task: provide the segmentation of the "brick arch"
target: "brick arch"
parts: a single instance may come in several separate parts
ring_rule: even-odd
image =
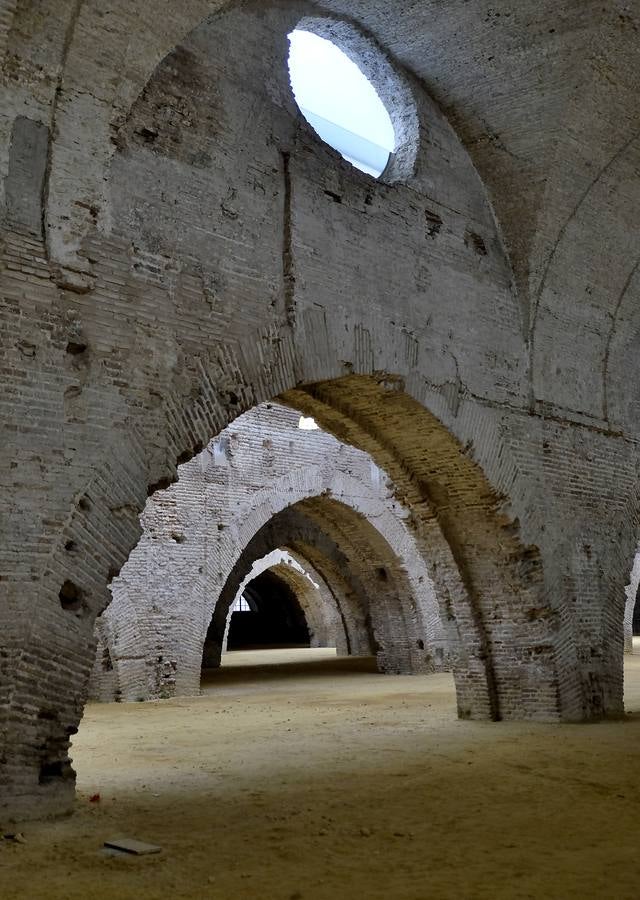
[[[311,647],[336,647],[338,655],[346,655],[349,651],[350,643],[335,594],[325,580],[310,562],[292,552],[277,548],[254,562],[250,570],[238,587],[233,603],[242,596],[244,589],[263,572],[273,572],[290,588],[296,597],[305,616],[309,632]],[[229,617],[227,619],[223,649],[226,648],[229,629]]]
[[[328,502],[331,497],[366,520],[370,519],[381,538],[376,549],[383,556],[390,546],[406,571],[407,588],[400,593],[399,605],[416,636],[401,663],[386,663],[414,671],[425,671],[436,650],[443,662],[456,655],[456,638],[445,609],[444,623],[426,566],[409,526],[409,513],[395,499],[386,475],[365,455],[320,432],[311,438],[297,428],[298,414],[277,404],[263,404],[236,420],[197,458],[181,468],[178,483],[151,500],[143,516],[144,535],[117,579],[112,584],[113,601],[102,617],[117,623],[121,616],[121,600],[134,605],[147,626],[144,642],[149,675],[141,682],[137,668],[132,670],[126,696],[158,696],[158,690],[189,694],[199,691],[202,644],[220,592],[244,549],[273,516],[292,506],[321,496],[325,497],[324,511],[339,507]],[[352,591],[335,565],[330,571],[313,558],[313,549],[308,547],[303,555],[322,573],[336,595]],[[318,543],[323,529],[351,547],[355,541],[337,515],[331,520],[316,520]],[[348,627],[352,652],[369,652],[372,646],[357,637],[363,626],[351,620]],[[226,613],[219,622],[217,645],[206,649],[207,665],[218,661]],[[132,642],[120,646],[122,656],[139,656],[141,644],[131,631]],[[233,459],[246,446],[237,468],[227,475],[226,454]],[[377,552],[371,540],[356,549],[361,559]],[[171,663],[174,670],[151,679],[157,660],[163,667]],[[313,503],[305,512],[310,520],[314,514]],[[361,607],[366,607],[363,589]]]
[[[345,504],[321,495],[287,506],[275,514],[258,530],[244,547],[233,567],[216,602],[208,635],[208,639],[221,645],[229,610],[241,585],[250,573],[254,562],[280,547],[290,547],[304,559],[308,559],[329,585],[335,586],[339,577],[343,583],[339,603],[352,644],[357,640],[359,652],[376,652],[379,666],[383,671],[400,672],[416,671],[410,647],[420,639],[429,656],[429,636],[407,617],[406,600],[411,588],[404,567],[370,521]],[[350,535],[335,526],[335,506],[340,506],[350,527]],[[425,653],[421,659],[425,667]]]
[[[381,538],[376,545],[381,556],[386,553],[385,544],[401,560],[408,580],[408,589],[404,598],[407,617],[415,621],[415,630],[426,643],[435,637],[441,645],[447,641],[441,625],[437,598],[423,557],[409,528],[402,518],[404,513],[392,498],[386,499],[359,477],[350,476],[346,471],[329,466],[325,468],[309,466],[291,471],[253,495],[249,504],[240,508],[236,517],[234,565],[242,552],[274,516],[299,503],[307,518],[319,525],[318,537],[323,531],[336,535],[343,540],[350,540],[335,510],[349,509],[366,521],[370,522]],[[313,552],[308,546],[304,556],[314,564]],[[363,559],[367,555],[360,546],[360,554]],[[317,502],[322,499],[326,501],[323,505]]]
[[[407,608],[407,615],[414,619],[420,636],[427,639],[436,635],[441,642],[443,636],[436,594],[423,557],[409,528],[393,509],[393,501],[384,503],[366,483],[339,470],[327,472],[319,468],[306,467],[304,471],[294,470],[255,495],[250,505],[241,508],[238,518],[236,546],[242,549],[248,546],[256,534],[277,514],[296,504],[301,504],[305,515],[332,534],[345,535],[344,525],[338,510],[349,509],[371,523],[382,540],[402,562],[407,571],[408,584],[407,601],[412,597],[412,603]],[[335,501],[325,503],[318,514],[318,498]],[[384,545],[378,542],[377,547],[384,553]]]
[[[337,382],[319,383],[283,396],[342,439],[368,451],[389,472],[402,502],[410,509],[417,534],[430,548],[440,547],[440,561],[431,564],[431,575],[438,594],[449,597],[461,637],[467,670],[465,681],[475,702],[488,702],[493,717],[511,716],[510,706],[518,703],[528,684],[537,683],[540,694],[540,715],[556,692],[575,690],[575,684],[562,681],[563,658],[556,654],[555,642],[563,627],[564,608],[554,609],[545,590],[539,548],[523,546],[519,538],[518,525],[510,519],[508,499],[490,486],[473,457],[476,453],[473,445],[463,446],[424,405],[416,403],[397,380],[383,376],[367,379],[355,376]],[[513,468],[509,473],[513,487],[518,475]],[[498,648],[505,641],[510,652],[502,654]],[[433,532],[445,539],[434,543]],[[434,560],[433,548],[424,558]],[[491,450],[501,453],[499,442]]]
[[[347,623],[339,605],[336,592],[314,566],[311,562],[291,548],[287,548],[287,554],[302,568],[310,575],[313,581],[319,585],[321,593],[324,598],[323,606],[325,618],[323,625],[326,634],[334,636],[334,645],[338,656],[357,654],[359,647],[352,640],[349,634]]]
[[[62,81],[51,100],[55,136],[44,158],[46,247],[42,240],[40,215],[22,222],[7,239],[7,254],[24,260],[36,286],[26,308],[21,272],[8,278],[10,327],[19,335],[27,319],[37,326],[8,351],[8,365],[23,373],[11,447],[24,459],[18,477],[10,476],[14,499],[23,516],[10,541],[22,561],[7,576],[19,613],[11,624],[0,674],[7,775],[23,812],[59,810],[71,801],[73,774],[68,757],[69,739],[81,716],[92,659],[93,619],[109,603],[108,582],[120,570],[140,535],[139,517],[149,493],[172,483],[179,463],[191,458],[242,411],[309,381],[382,371],[422,379],[423,402],[461,404],[466,384],[486,407],[519,397],[522,371],[521,328],[508,263],[484,188],[467,155],[436,105],[413,83],[419,113],[430,125],[412,183],[391,188],[358,178],[299,125],[285,84],[253,72],[267,116],[244,119],[263,161],[257,168],[237,165],[248,135],[233,127],[216,143],[225,190],[200,191],[197,153],[186,177],[187,191],[175,185],[171,197],[215,198],[206,204],[208,234],[220,236],[225,252],[213,253],[179,223],[165,224],[162,181],[175,162],[137,143],[134,155],[121,149],[107,174],[104,165],[114,138],[121,147],[141,127],[142,86],[175,39],[141,56],[132,82],[118,81],[123,93],[105,98],[79,88],[78,67],[88,57],[93,5],[82,4],[77,22],[70,21]],[[59,592],[69,580],[82,595],[82,615],[60,609]],[[122,53],[138,27],[120,19],[110,36]],[[499,338],[503,350],[498,372],[486,365],[488,349]],[[323,247],[321,270],[312,248],[319,241],[314,222],[333,239]],[[26,437],[21,425],[44,407],[42,419]],[[47,503],[33,505],[32,483],[47,489]],[[147,213],[145,230],[127,205],[130,199]],[[357,292],[342,293],[348,275],[363,279]],[[34,674],[43,665],[50,674],[45,685]],[[163,220],[167,233],[146,233]],[[355,248],[355,257],[346,261],[342,247]],[[43,714],[39,719],[26,714],[36,704]],[[466,334],[473,319],[475,340],[470,345]],[[76,141],[81,122],[92,130]],[[326,270],[338,272],[337,280],[326,280]],[[456,416],[448,413],[447,424],[456,429]]]
[[[152,45],[124,70],[116,98],[87,91],[79,64],[90,55],[87,30],[70,25],[63,79],[52,97],[55,144],[42,156],[48,226],[65,228],[43,248],[39,195],[26,198],[39,214],[18,222],[6,241],[7,320],[16,340],[7,350],[7,371],[17,371],[10,448],[22,462],[8,480],[18,521],[8,535],[7,591],[12,612],[0,665],[3,766],[10,789],[7,808],[40,814],[61,810],[73,795],[68,746],[81,714],[91,660],[93,619],[108,601],[107,581],[119,571],[139,535],[138,518],[149,492],[172,483],[178,463],[191,458],[244,409],[302,386],[355,374],[396,388],[430,411],[421,451],[398,448],[397,432],[411,433],[415,420],[402,405],[375,426],[358,410],[335,417],[335,428],[354,431],[352,440],[384,460],[398,450],[416,505],[411,514],[429,535],[434,521],[421,492],[426,484],[450,548],[436,579],[468,640],[467,714],[585,718],[621,710],[621,667],[616,660],[619,605],[606,578],[601,581],[614,627],[600,628],[602,599],[589,596],[586,613],[573,611],[584,556],[594,552],[572,533],[571,554],[554,547],[566,521],[564,474],[558,466],[553,489],[548,487],[545,444],[553,443],[560,455],[568,443],[589,491],[570,509],[576,533],[591,521],[600,490],[588,448],[596,447],[599,460],[616,453],[617,491],[626,491],[632,466],[622,442],[528,414],[522,330],[511,272],[483,185],[459,142],[434,104],[418,92],[418,112],[429,114],[429,136],[410,187],[372,186],[320,149],[282,104],[282,86],[254,70],[251,84],[277,98],[268,114],[244,119],[263,155],[257,168],[236,165],[247,135],[233,127],[224,133],[217,162],[235,160],[215,192],[199,192],[202,156],[195,154],[174,194],[206,204],[205,242],[183,229],[183,219],[146,235],[126,202],[161,196],[176,162],[138,144],[135,154],[120,152],[107,173],[111,136],[119,143],[139,126],[143,85],[176,38],[150,29]],[[610,503],[611,515],[596,525],[598,566],[609,566],[607,543],[619,507]],[[82,595],[82,609],[61,610],[60,590],[69,580]],[[113,33],[122,52],[138,29],[121,19]],[[473,475],[442,463],[443,453],[475,460]],[[78,5],[82,25],[91,24],[95,3]],[[148,233],[163,218],[147,202]],[[546,558],[543,585],[535,548]],[[215,235],[225,252],[209,253]],[[90,141],[76,138],[91,123]],[[431,440],[439,463],[430,467]],[[443,498],[449,491],[457,501],[449,508]],[[113,209],[106,202],[107,192],[117,195]],[[493,600],[493,574],[500,588]]]
[[[396,472],[404,481],[398,493],[410,510],[412,527],[417,528],[428,545],[442,545],[441,533],[454,544],[455,554],[446,549],[437,555],[436,569],[429,575],[464,640],[458,679],[461,714],[490,715],[492,708],[485,678],[487,660],[493,664],[495,654],[487,655],[487,643],[479,642],[475,608],[466,605],[470,594],[494,606],[483,625],[501,636],[505,670],[511,662],[514,679],[496,685],[497,692],[505,688],[508,715],[553,715],[558,674],[553,670],[555,649],[547,641],[548,606],[535,597],[541,583],[535,556],[519,548],[516,534],[498,496],[489,486],[479,468],[435,416],[402,391],[402,379],[351,376],[344,380],[283,394],[283,400],[315,416],[329,430],[370,453],[380,467],[388,470],[394,482]],[[131,503],[114,503],[113,495],[122,497],[135,481],[123,484],[111,470],[111,480],[95,479],[96,488],[83,492],[74,512],[59,536],[60,575],[49,578],[47,589],[53,605],[63,576],[79,577],[75,565],[84,558],[78,551],[62,552],[72,533],[80,542],[92,541],[94,565],[89,581],[84,569],[82,587],[93,582],[106,590],[105,568],[115,569],[139,533],[138,508]],[[78,722],[91,664],[92,620],[88,615],[63,635],[69,654],[77,654],[82,677],[72,691],[60,666],[55,700],[48,701],[62,708],[63,721]],[[400,435],[413,435],[422,415],[429,426],[423,435],[425,448],[434,448],[438,464],[435,468],[425,452],[410,460],[392,443]],[[369,403],[373,395],[381,413],[392,412],[374,427],[356,406],[350,409],[338,409],[340,395],[354,403],[356,398]],[[424,495],[422,477],[429,486],[429,499],[433,499],[444,479],[443,490],[453,491],[456,507],[433,516]],[[462,521],[467,530],[471,519],[476,523],[488,522],[490,534],[502,536],[495,544],[488,543],[482,527],[478,527],[479,546],[473,545],[477,535],[468,530],[469,544],[465,549],[454,527]],[[47,726],[57,739],[50,752],[57,757],[66,752],[69,731]],[[60,797],[68,797],[69,778],[57,783],[59,790],[51,805],[59,809]],[[194,646],[203,639],[202,622],[191,630]],[[458,497],[456,485],[465,482],[470,471],[474,476]],[[463,497],[470,501],[471,517],[461,505]],[[495,590],[494,573],[503,586],[499,597]],[[506,586],[500,571],[506,571],[514,581]],[[131,470],[136,458],[127,456],[124,466]],[[524,586],[514,604],[515,585]],[[529,666],[532,659],[537,665],[536,680]],[[43,654],[48,642],[39,641],[39,654]],[[88,649],[79,653],[79,635]],[[498,554],[498,561],[485,558],[484,553]],[[506,627],[500,616],[503,609],[507,611]],[[463,577],[455,576],[462,562]],[[538,646],[544,647],[542,657],[535,652]],[[449,452],[455,461],[446,465]],[[175,421],[184,423],[184,412]],[[185,435],[193,442],[193,430]],[[508,630],[512,621],[517,633]],[[530,621],[529,610],[537,611]],[[101,600],[92,611],[99,612]],[[393,410],[390,397],[398,404]],[[387,443],[379,441],[386,433]]]

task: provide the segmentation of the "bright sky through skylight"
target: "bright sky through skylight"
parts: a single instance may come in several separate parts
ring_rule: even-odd
[[[380,174],[390,153],[395,149],[395,134],[388,112],[371,84],[357,66],[336,46],[329,41],[310,32],[295,30],[289,36],[291,46],[289,64],[293,92],[299,107],[323,139],[361,168]]]

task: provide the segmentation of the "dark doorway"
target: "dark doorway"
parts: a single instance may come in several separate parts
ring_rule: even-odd
[[[274,572],[265,571],[251,582],[245,589],[240,607],[231,614],[227,644],[228,650],[291,646],[306,647],[310,646],[310,638],[304,614],[293,590]]]

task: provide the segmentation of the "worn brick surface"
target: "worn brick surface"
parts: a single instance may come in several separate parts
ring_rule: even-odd
[[[108,585],[135,546],[148,493],[173,481],[178,464],[193,458],[243,411],[279,396],[317,417],[327,430],[367,453],[389,475],[411,522],[441,604],[448,607],[460,633],[458,695],[462,715],[582,720],[621,712],[624,593],[638,540],[638,249],[640,82],[637,2],[423,1],[391,10],[384,0],[327,0],[325,8],[359,26],[380,45],[339,35],[376,80],[376,53],[384,52],[409,91],[419,128],[412,169],[390,183],[371,181],[322,147],[297,114],[286,79],[286,32],[315,7],[293,2],[236,5],[201,0],[99,3],[58,0],[54,3],[0,3],[0,187],[2,204],[0,393],[2,514],[0,548],[0,810],[20,815],[64,810],[74,794],[67,742],[78,725],[95,656],[94,620],[109,601]]]

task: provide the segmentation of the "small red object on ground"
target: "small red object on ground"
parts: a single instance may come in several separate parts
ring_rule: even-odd
[[[94,803],[100,802],[101,797],[99,793],[97,793],[89,797],[89,802]]]

